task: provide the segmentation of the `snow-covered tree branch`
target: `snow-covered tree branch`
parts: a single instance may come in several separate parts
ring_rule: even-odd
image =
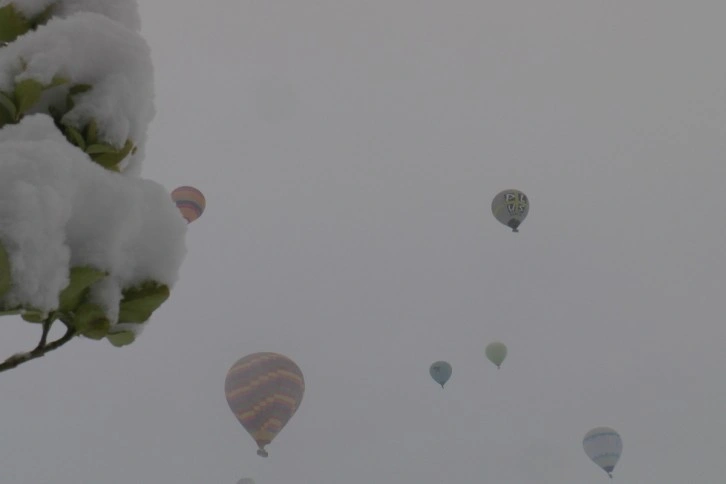
[[[152,66],[148,46],[139,33],[140,22],[135,0],[0,0],[0,41],[8,43],[0,49],[0,314],[17,315],[42,328],[39,346],[0,363],[0,372],[47,353],[78,335],[94,339],[106,339],[118,347],[133,342],[153,312],[168,298],[185,254],[186,224],[163,185],[140,178],[148,125],[154,115]],[[68,328],[63,337],[49,344],[45,339],[53,322],[60,321]]]

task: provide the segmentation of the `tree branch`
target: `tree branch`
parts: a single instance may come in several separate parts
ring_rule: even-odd
[[[53,320],[50,316],[47,320],[42,323],[42,332],[41,339],[36,348],[36,349],[45,347],[47,341],[47,337],[51,327],[53,323]]]
[[[43,323],[43,332],[39,344],[32,350],[28,352],[15,354],[10,357],[0,364],[0,372],[14,368],[23,363],[43,356],[48,352],[56,349],[68,342],[76,335],[75,329],[66,324],[67,329],[66,333],[58,339],[46,344],[47,335],[53,322],[50,318]]]

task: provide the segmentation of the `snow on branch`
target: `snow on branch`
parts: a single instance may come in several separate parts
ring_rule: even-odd
[[[25,117],[19,124],[7,126],[0,131],[0,171],[0,241],[6,253],[12,284],[0,298],[0,310],[13,311],[23,307],[27,318],[38,322],[54,311],[69,312],[102,322],[106,330],[119,323],[136,323],[135,315],[124,315],[124,301],[147,297],[157,301],[176,280],[185,252],[186,224],[164,187],[152,181],[117,174],[89,161],[85,153],[68,143],[48,115],[38,114]],[[87,297],[64,304],[62,292],[72,281],[72,268],[88,268],[86,273],[77,274],[87,284]]]
[[[23,115],[41,112],[51,113],[58,126],[73,144],[77,145],[105,167],[134,174],[140,173],[147,128],[155,113],[154,106],[153,69],[148,45],[139,34],[101,14],[86,12],[79,12],[67,18],[53,18],[40,28],[22,35],[0,50],[0,126],[17,122]]]
[[[107,340],[117,347],[132,343],[154,311],[169,297],[185,255],[186,222],[163,185],[139,177],[148,126],[154,115],[153,76],[149,47],[139,34],[139,22],[136,0],[0,0],[0,314],[15,314],[42,327],[41,340],[35,349],[12,356],[0,364],[1,372],[60,347],[76,335]],[[54,321],[60,321],[68,328],[65,335],[52,343],[45,340]]]

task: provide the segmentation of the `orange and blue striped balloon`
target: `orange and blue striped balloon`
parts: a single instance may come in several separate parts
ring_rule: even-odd
[[[225,395],[230,408],[236,417],[258,445],[257,454],[264,457],[268,455],[264,447],[269,444],[288,422],[301,403],[305,387],[303,375],[299,367],[290,359],[280,354],[269,352],[261,352],[246,356],[237,361],[228,371],[225,382]]]
[[[171,194],[172,199],[175,203],[184,218],[190,223],[199,218],[204,211],[206,204],[204,195],[197,189],[191,186],[182,186],[173,190]]]

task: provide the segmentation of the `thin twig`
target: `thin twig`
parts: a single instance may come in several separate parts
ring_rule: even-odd
[[[28,352],[15,354],[10,357],[0,364],[0,372],[14,368],[23,363],[43,356],[48,352],[56,349],[68,342],[76,335],[75,329],[67,325],[67,331],[63,336],[56,340],[46,344],[45,341],[52,321],[48,320],[43,323],[43,333],[40,344],[34,349]]]
[[[45,347],[47,341],[47,337],[51,327],[53,323],[53,317],[51,316],[42,323],[42,334],[41,339],[36,348],[37,349]]]

